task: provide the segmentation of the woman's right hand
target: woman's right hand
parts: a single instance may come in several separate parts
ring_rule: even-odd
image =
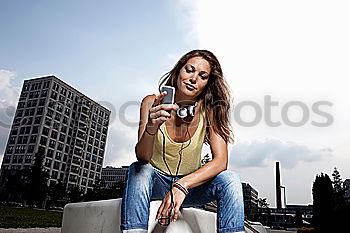
[[[147,127],[147,131],[151,133],[156,133],[161,124],[162,124],[166,121],[171,117],[171,114],[166,110],[176,110],[180,107],[176,104],[160,104],[162,100],[166,95],[168,93],[164,92],[161,92],[163,93],[158,94],[155,99],[153,103],[151,108],[149,110],[148,118],[148,122],[146,126]]]

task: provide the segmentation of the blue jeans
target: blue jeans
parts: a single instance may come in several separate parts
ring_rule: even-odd
[[[150,201],[155,200],[162,200],[169,190],[171,182],[171,177],[163,174],[154,169],[149,163],[134,162],[129,168],[128,174],[123,196],[121,210],[121,225],[120,227],[122,231],[134,229],[132,232],[148,232],[141,229],[148,229],[149,211]],[[217,222],[217,226],[218,232],[235,232],[244,231],[244,209],[242,187],[239,176],[235,173],[231,171],[223,171],[211,180],[199,186],[189,189],[189,193],[183,202],[182,207],[197,206],[203,205],[211,201],[216,200],[218,205]],[[135,229],[140,229],[140,231],[135,231]],[[176,180],[181,179],[178,176]]]

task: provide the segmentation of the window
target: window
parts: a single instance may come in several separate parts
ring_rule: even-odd
[[[51,178],[56,179],[57,179],[58,175],[58,172],[56,171],[52,171],[52,173]],[[54,169],[58,169],[59,168],[55,168],[56,162],[54,164]]]
[[[39,126],[33,126],[32,133],[33,134],[38,133],[39,129]]]
[[[54,148],[56,144],[56,141],[51,139],[50,138],[49,147]]]
[[[14,146],[9,146],[7,150],[7,153],[12,153],[14,148]]]
[[[52,149],[48,149],[47,154],[47,156],[52,158],[53,157],[54,151]]]
[[[43,85],[43,88],[48,88],[50,83],[50,81],[45,81]]]
[[[40,124],[41,120],[42,117],[35,117],[34,125],[35,124]]]
[[[39,101],[39,105],[37,106],[44,106],[45,104],[45,99],[40,99]]]
[[[55,161],[54,164],[53,168],[57,170],[59,170],[59,162]],[[57,176],[56,177],[57,179]]]
[[[60,121],[62,116],[61,114],[57,113],[56,112],[55,119],[55,120]]]
[[[37,135],[34,135],[30,136],[30,143],[35,143],[37,138]]]
[[[54,113],[55,112],[51,109],[48,109],[47,113],[47,117],[48,116],[52,117]]]
[[[14,144],[16,139],[15,135],[14,137],[13,135],[11,138],[10,136],[9,143],[10,144]]]
[[[29,145],[28,148],[27,153],[33,153],[34,151],[35,145]]]
[[[98,164],[102,165],[103,158],[102,160],[102,158],[98,158]]]
[[[61,128],[61,132],[64,133],[68,132],[67,131],[67,126],[62,126]]]
[[[29,84],[24,84],[23,89],[23,91],[29,91]]]
[[[41,92],[41,96],[39,97],[46,97],[48,93],[48,91],[46,90],[42,90]]]
[[[70,112],[70,109],[69,108],[65,108],[65,109],[64,113],[69,116]]]
[[[53,120],[49,119],[51,118],[45,117],[45,125],[50,126],[51,126],[51,121]]]
[[[18,108],[23,108],[25,106],[25,102],[19,102],[18,104]]]
[[[65,171],[66,165],[65,163],[62,163],[61,167],[61,171]]]
[[[49,130],[50,132],[49,128],[45,127],[43,127],[42,134],[48,136],[49,134]]]
[[[53,130],[51,133],[51,138],[53,139],[57,139],[58,132],[57,134],[57,132]]]
[[[47,140],[47,138],[42,136],[40,140],[40,144],[46,146]]]
[[[58,95],[57,94],[56,92],[52,92],[51,94],[51,98],[55,100],[56,100]]]
[[[61,133],[59,137],[59,141],[64,142],[65,140],[65,135]]]
[[[37,107],[37,113],[35,114],[39,115],[42,115],[43,113],[43,107],[39,107],[38,109]]]
[[[29,126],[27,127],[25,127],[25,134],[29,134],[30,132],[31,127]]]
[[[57,109],[56,107],[57,111],[58,111],[62,112],[63,108],[63,106],[61,104],[57,104]]]
[[[51,167],[52,161],[52,159],[46,159],[45,164],[46,167]]]
[[[63,151],[64,145],[65,144],[59,143],[58,144],[57,150]]]
[[[56,152],[56,154],[55,159],[60,160],[61,160],[62,156],[62,153],[60,152]]]

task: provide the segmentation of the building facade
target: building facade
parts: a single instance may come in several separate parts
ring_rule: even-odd
[[[254,220],[256,215],[258,214],[258,191],[251,186],[250,184],[246,183],[242,183],[243,193],[244,202],[245,216],[248,220]]]
[[[53,185],[59,181],[65,184],[68,189],[74,186],[78,186],[85,192],[92,187],[96,179],[100,179],[105,151],[109,121],[111,112],[107,109],[72,87],[61,80],[54,76],[45,77],[25,80],[23,85],[1,167],[1,176],[0,181],[4,182],[6,174],[20,170],[28,170],[34,162],[35,153],[40,149],[45,153],[44,166],[50,177],[47,185]]]
[[[128,170],[128,166],[122,166],[121,168],[117,168],[109,166],[102,168],[102,173],[101,178],[105,185],[105,187],[109,188],[113,187],[119,182],[123,182],[125,181]]]

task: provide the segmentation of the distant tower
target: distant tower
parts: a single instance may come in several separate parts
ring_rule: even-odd
[[[282,208],[281,197],[281,190],[280,177],[280,173],[279,162],[276,162],[276,201],[277,209],[281,209]]]

